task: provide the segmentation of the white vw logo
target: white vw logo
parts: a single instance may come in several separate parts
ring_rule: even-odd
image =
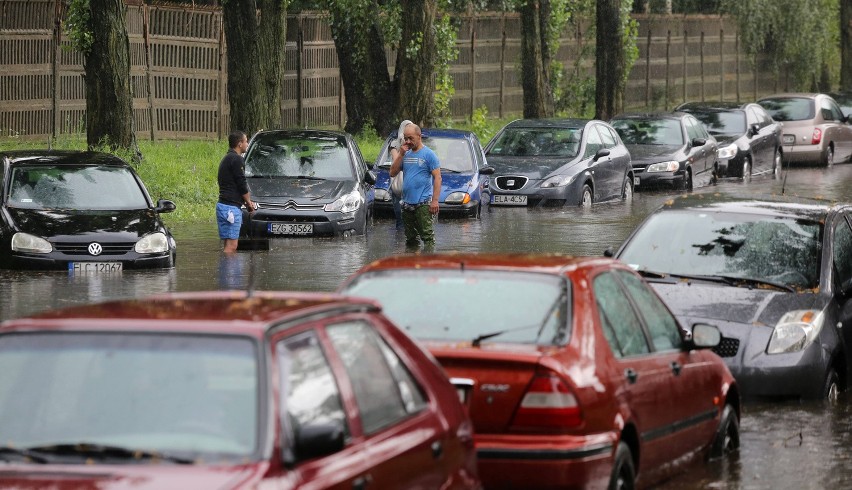
[[[95,256],[100,255],[103,251],[102,246],[98,243],[91,243],[88,247],[88,251],[91,255]]]

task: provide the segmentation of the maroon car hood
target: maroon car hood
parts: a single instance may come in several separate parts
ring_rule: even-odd
[[[267,470],[267,464],[232,466],[171,465],[65,465],[5,464],[0,467],[0,489],[26,489],[49,488],[55,490],[71,489],[82,490],[150,489],[155,490],[178,488],[231,489],[245,486],[258,481]]]

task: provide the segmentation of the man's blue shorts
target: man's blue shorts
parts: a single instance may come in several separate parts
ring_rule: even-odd
[[[238,207],[221,203],[216,203],[216,215],[220,239],[238,239],[242,221],[242,210]]]

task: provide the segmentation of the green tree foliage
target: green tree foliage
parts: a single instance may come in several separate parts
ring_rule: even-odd
[[[722,0],[722,12],[732,14],[737,20],[741,45],[755,64],[758,54],[765,54],[773,75],[787,77],[791,90],[829,90],[838,80],[840,59],[839,46],[839,0]]]

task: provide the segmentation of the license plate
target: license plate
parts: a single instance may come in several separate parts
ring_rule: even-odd
[[[69,272],[78,273],[103,273],[107,274],[120,273],[123,271],[123,263],[119,262],[68,262],[68,268]]]
[[[795,142],[795,136],[793,135],[783,135],[783,143],[786,144],[794,144]]]
[[[639,186],[640,184],[640,177],[634,177],[634,186]]]
[[[527,195],[500,195],[496,194],[492,196],[492,203],[495,204],[513,205],[518,206],[523,206],[527,205]]]
[[[313,224],[293,223],[268,223],[268,233],[282,235],[309,235],[313,233]]]

